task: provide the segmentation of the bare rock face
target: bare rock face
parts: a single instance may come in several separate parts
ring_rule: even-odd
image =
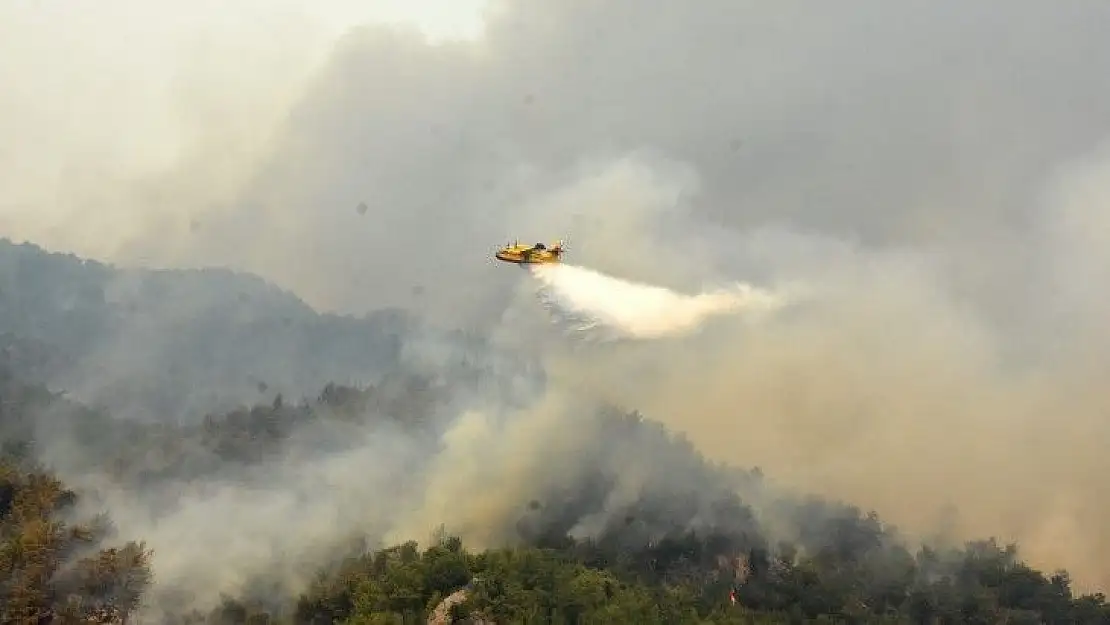
[[[452,607],[465,601],[468,595],[466,588],[453,593],[441,601],[434,610],[428,621],[428,625],[451,625],[452,621],[450,614]]]

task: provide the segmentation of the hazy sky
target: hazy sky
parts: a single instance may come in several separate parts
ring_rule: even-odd
[[[140,260],[123,249],[133,237],[147,239],[157,233],[162,243],[181,233],[147,228],[162,218],[187,226],[193,214],[204,214],[218,200],[231,202],[267,153],[268,136],[279,131],[292,106],[306,94],[312,73],[325,63],[338,38],[351,29],[368,24],[417,28],[432,41],[475,38],[482,31],[481,0],[435,1],[272,0],[235,2],[148,2],[108,0],[93,7],[65,0],[27,1],[0,2],[0,80],[6,87],[0,95],[0,183],[6,191],[0,201],[0,223],[5,235],[30,238],[45,244],[111,259]]]
[[[137,265],[225,264],[257,272],[323,308],[360,312],[388,304],[419,308],[433,318],[466,325],[496,323],[519,273],[495,265],[489,254],[507,239],[570,238],[572,262],[689,290],[722,278],[802,278],[829,286],[830,298],[800,319],[687,347],[667,346],[655,386],[612,379],[613,394],[686,431],[716,458],[763,465],[800,485],[851,498],[924,532],[939,509],[955,502],[973,533],[997,531],[1025,539],[1041,562],[1072,564],[1085,579],[1110,584],[1110,569],[1088,554],[1110,550],[1110,508],[1103,503],[1108,464],[1098,442],[1109,436],[1102,380],[1110,358],[1110,332],[1104,329],[1110,273],[1110,5],[1092,0],[774,2],[633,0],[494,3],[482,28],[477,3],[235,2],[9,2],[0,5],[0,232],[56,248]],[[440,40],[374,26],[381,19],[415,18]],[[621,254],[622,244],[655,244],[647,254]]]
[[[413,286],[441,285],[439,304],[491,279],[488,250],[507,237],[546,238],[566,234],[586,243],[616,208],[602,200],[555,207],[541,200],[576,175],[594,175],[608,161],[644,149],[688,169],[690,210],[708,222],[739,228],[773,222],[878,244],[944,244],[966,262],[960,274],[976,288],[988,288],[978,278],[1013,266],[1036,195],[1056,168],[1100,144],[1110,109],[1106,85],[1108,8],[1097,2],[889,3],[861,0],[835,5],[717,1],[683,4],[630,2],[495,3],[484,26],[481,2],[143,2],[112,0],[89,6],[59,0],[0,4],[0,187],[0,226],[6,234],[125,263],[231,264],[257,271],[322,306],[358,311],[381,305],[414,303]],[[382,20],[416,22],[439,39],[430,47],[413,34],[366,29]],[[444,254],[474,260],[444,266]]]

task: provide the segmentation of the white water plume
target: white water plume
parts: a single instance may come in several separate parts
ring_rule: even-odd
[[[539,283],[536,295],[557,322],[578,332],[607,339],[654,339],[676,337],[693,333],[709,318],[726,314],[746,314],[770,312],[783,305],[783,298],[778,294],[743,283],[734,283],[731,287],[689,295],[658,286],[621,279],[579,266],[563,264],[534,265],[530,271]]]

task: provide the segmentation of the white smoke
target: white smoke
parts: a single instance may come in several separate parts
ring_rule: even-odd
[[[736,283],[727,287],[689,295],[658,286],[621,279],[579,266],[560,264],[533,265],[531,272],[538,282],[537,296],[556,322],[586,338],[604,340],[672,338],[692,334],[712,317],[728,314],[758,315],[779,309],[787,301],[783,294],[757,288],[745,283]]]

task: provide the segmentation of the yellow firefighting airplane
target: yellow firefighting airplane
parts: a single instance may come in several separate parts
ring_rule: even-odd
[[[540,242],[532,246],[516,243],[504,247],[495,252],[495,258],[501,261],[521,265],[559,263],[564,251],[564,241],[560,241],[549,247]]]

